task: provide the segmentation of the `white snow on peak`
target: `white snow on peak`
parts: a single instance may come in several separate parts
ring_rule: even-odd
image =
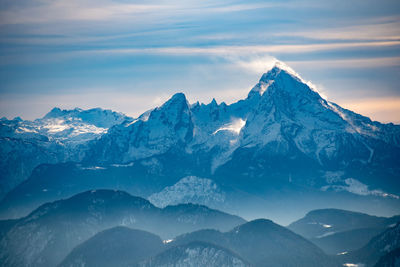
[[[281,61],[277,60],[274,67],[285,71],[291,75],[291,76],[295,77],[305,84],[308,85],[309,88],[318,93],[323,98],[325,98],[325,96],[319,93],[316,86],[310,81],[305,80],[295,71],[290,67]]]
[[[160,207],[164,207],[169,205],[173,205],[181,203],[192,203],[205,205],[222,204],[225,200],[225,194],[218,186],[215,182],[209,179],[196,177],[197,176],[188,176],[183,178],[175,184],[171,186],[164,188],[161,192],[152,194],[148,199],[152,203],[156,206]]]
[[[240,118],[236,118],[238,119],[234,119],[229,123],[216,130],[213,134],[215,134],[220,131],[224,131],[224,130],[233,132],[234,133],[239,134],[242,128],[245,126],[246,122],[246,121]]]
[[[38,133],[38,131],[34,129],[25,127],[18,127],[20,128],[16,129],[16,132],[19,133]]]
[[[311,90],[318,93],[321,97],[325,99],[325,96],[318,92],[317,88],[314,84],[309,81],[304,80],[301,76],[290,67],[281,61],[277,60],[276,60],[273,66],[270,70],[263,74],[259,81],[252,89],[249,94],[250,97],[253,93],[258,93],[259,95],[263,95],[266,90],[275,82],[276,77],[283,71],[288,74],[293,78],[308,86]]]
[[[107,128],[98,127],[94,125],[82,122],[82,120],[78,119],[71,120],[67,121],[62,119],[46,119],[45,123],[39,128],[42,130],[46,130],[48,134],[55,134],[63,132],[67,130],[69,131],[69,136],[72,137],[87,133],[97,134],[98,135],[103,134],[107,132]]]
[[[283,70],[295,77],[301,80],[303,80],[300,75],[296,72],[290,67],[283,62],[278,60],[277,59],[273,67],[278,69]]]
[[[42,118],[37,119],[33,121],[23,120],[16,120],[12,121],[4,120],[2,122],[3,127],[2,134],[8,136],[14,136],[19,138],[23,138],[43,140],[47,137],[50,142],[61,144],[71,148],[97,138],[108,132],[109,127],[119,124],[130,118],[120,113],[114,112],[110,110],[104,110],[99,108],[87,110],[76,108],[72,110],[62,110],[58,108],[53,108],[49,113]]]

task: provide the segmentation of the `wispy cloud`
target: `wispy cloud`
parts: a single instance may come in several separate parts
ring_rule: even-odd
[[[90,21],[109,20],[117,18],[123,18],[124,16],[131,15],[131,20],[134,15],[171,9],[172,7],[168,5],[150,5],[138,4],[116,3],[112,1],[84,1],[70,0],[68,1],[36,1],[36,5],[22,6],[12,8],[0,11],[0,24],[18,24],[41,23],[51,23],[63,21]]]
[[[94,105],[91,99],[98,93],[108,101],[96,104],[134,114],[163,101],[173,92],[183,90],[191,101],[210,101],[214,95],[219,101],[232,102],[245,96],[250,88],[270,66],[276,57],[284,61],[301,73],[305,73],[331,96],[344,96],[347,91],[358,92],[360,85],[365,95],[400,95],[397,70],[400,62],[400,20],[398,0],[389,0],[379,3],[373,0],[323,1],[312,0],[260,1],[228,0],[181,1],[150,0],[145,2],[136,0],[21,0],[17,1],[2,1],[0,11],[0,77],[2,84],[0,91],[0,108],[4,114],[15,113],[30,108],[41,110],[63,101],[69,105],[87,107]],[[24,99],[8,96],[9,92],[20,93],[24,91],[33,97]],[[362,76],[368,77],[376,72],[377,77],[372,81],[363,81]],[[77,89],[83,97],[75,97]],[[157,82],[152,80],[157,71]],[[47,105],[40,105],[41,98]],[[55,91],[50,97],[45,94]],[[97,88],[95,93],[89,88]]]
[[[400,17],[393,21],[393,17],[387,18],[388,22],[378,22],[374,24],[359,25],[353,26],[338,27],[330,28],[316,29],[305,31],[288,31],[273,33],[274,36],[279,36],[284,37],[286,36],[295,37],[293,36],[313,39],[326,40],[367,40],[371,41],[378,40],[400,40]]]
[[[114,49],[101,49],[84,51],[80,51],[79,53],[128,54],[137,54],[141,53],[156,54],[194,55],[215,55],[238,54],[240,55],[252,53],[278,53],[282,54],[293,53],[299,53],[321,51],[352,48],[375,47],[396,46],[400,45],[400,41],[394,41],[357,42],[329,43],[319,44],[299,44],[265,45],[235,46],[196,47],[173,47],[151,48],[131,48],[122,49],[118,48]]]
[[[348,50],[360,48],[375,48],[396,47],[400,46],[400,41],[377,41],[369,42],[353,42],[314,44],[273,45],[229,46],[195,47],[169,47],[147,48],[109,48],[105,49],[89,48],[84,50],[60,51],[53,51],[37,54],[29,54],[22,57],[12,54],[0,55],[1,60],[0,65],[14,64],[19,63],[31,64],[49,62],[58,62],[62,60],[77,58],[99,56],[149,55],[161,55],[182,57],[185,56],[202,56],[223,58],[244,68],[258,73],[269,66],[274,57],[270,56],[276,54],[295,55],[327,51],[333,51]],[[316,67],[322,64],[334,68],[340,67],[353,68],[367,68],[383,66],[398,66],[400,57],[382,57],[331,59],[295,60],[288,60],[288,63],[298,66],[311,66]]]
[[[334,68],[347,69],[351,68],[355,69],[364,68],[394,67],[400,66],[400,57],[374,57],[370,58],[356,58],[334,59],[324,59],[308,60],[290,61],[286,62],[293,67],[316,69],[314,68]]]
[[[96,1],[92,0],[81,1],[75,0],[45,1],[31,1],[30,5],[23,4],[18,6],[17,3],[11,8],[0,11],[0,24],[17,24],[40,23],[53,23],[63,21],[91,21],[128,20],[130,21],[140,15],[142,19],[150,13],[154,16],[158,17],[162,17],[166,15],[183,15],[187,16],[199,14],[227,13],[260,9],[284,7],[290,9],[293,5],[289,3],[272,1],[264,3],[237,3],[209,1],[203,1],[199,2],[195,1],[171,1],[167,3],[163,1],[152,1],[147,4],[122,2],[107,0]]]

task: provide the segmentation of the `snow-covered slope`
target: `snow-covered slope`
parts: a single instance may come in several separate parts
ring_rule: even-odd
[[[108,128],[126,121],[132,121],[132,119],[120,113],[114,112],[110,110],[105,110],[98,108],[84,110],[77,108],[70,110],[62,110],[58,108],[54,108],[47,114],[43,118],[35,120],[34,122],[28,122],[36,131],[51,138],[69,145],[73,145],[87,142],[100,136],[107,132]]]
[[[96,162],[119,163],[123,163],[165,153],[173,146],[180,146],[191,141],[193,137],[193,124],[189,105],[183,93],[176,94],[162,106],[151,111],[147,114],[143,115],[137,120],[130,123],[122,124],[111,128],[108,134],[103,136],[93,147],[89,152],[87,158]]]
[[[28,178],[33,168],[43,163],[55,163],[70,160],[79,160],[81,159],[84,146],[90,141],[106,133],[109,127],[132,119],[122,114],[108,110],[97,109],[83,110],[78,108],[71,110],[62,110],[58,108],[54,108],[42,118],[31,121],[23,120],[19,118],[8,120],[4,118],[0,120],[0,199],[8,191],[23,180]]]
[[[191,203],[200,204],[208,206],[212,206],[221,205],[224,203],[226,197],[225,194],[218,186],[215,182],[209,179],[201,178],[193,176],[189,176],[182,179],[172,186],[166,187],[160,192],[152,194],[149,198],[150,202],[159,207],[164,207],[168,205],[175,205],[181,203]]]
[[[310,83],[306,82],[290,68],[278,62],[274,67],[262,76],[259,82],[250,92],[247,98],[231,105],[217,104],[215,100],[207,105],[197,103],[190,106],[182,93],[176,94],[162,106],[149,112],[146,118],[112,128],[95,143],[85,159],[94,163],[128,163],[136,160],[164,154],[175,150],[199,161],[200,167],[208,170],[207,175],[229,176],[233,168],[240,166],[240,171],[234,175],[242,175],[264,176],[276,172],[280,175],[286,171],[296,172],[293,166],[278,167],[285,158],[289,165],[293,165],[307,172],[302,166],[308,165],[321,173],[303,174],[309,176],[320,176],[319,180],[313,183],[321,187],[346,190],[352,193],[357,193],[359,188],[353,189],[358,185],[366,186],[366,190],[372,194],[391,197],[390,192],[373,190],[385,185],[390,189],[396,184],[400,163],[400,126],[391,124],[381,124],[347,110],[323,98]],[[375,178],[369,179],[370,174],[364,175],[367,170],[381,176],[392,177],[383,182]],[[331,171],[341,172],[337,180],[325,178]],[[290,180],[295,183],[301,178],[294,175]],[[279,159],[280,164],[272,164]],[[371,179],[378,183],[371,184]],[[272,166],[268,167],[268,161]]]
[[[132,160],[162,152],[176,144],[176,140],[170,138],[172,133],[191,151],[210,149],[215,146],[224,147],[229,147],[235,144],[235,148],[242,147],[263,147],[274,142],[278,142],[285,146],[281,148],[283,152],[292,145],[301,152],[312,158],[322,165],[336,162],[337,157],[344,156],[346,161],[336,164],[348,164],[349,160],[357,160],[367,163],[371,162],[374,151],[371,143],[373,139],[398,147],[400,136],[400,127],[389,124],[385,125],[378,123],[344,109],[333,103],[329,102],[323,98],[301,78],[289,68],[279,63],[262,76],[258,84],[250,91],[248,98],[228,106],[224,103],[218,105],[215,100],[207,105],[197,103],[189,107],[183,94],[176,94],[161,107],[152,111],[147,122],[139,121],[133,124],[127,129],[135,139],[149,139],[147,143],[129,144],[124,160]],[[348,148],[342,153],[341,148],[349,147],[358,147],[355,151]],[[120,133],[109,132],[111,135]],[[144,128],[139,131],[139,125]],[[111,138],[109,135],[103,138]]]

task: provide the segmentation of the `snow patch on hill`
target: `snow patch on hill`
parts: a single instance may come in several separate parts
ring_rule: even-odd
[[[374,189],[376,190],[370,190],[368,186],[357,180],[352,178],[348,178],[344,180],[344,185],[330,185],[324,186],[320,189],[323,191],[326,191],[330,189],[336,191],[347,191],[351,193],[363,196],[374,195],[374,196],[387,197],[398,199],[399,199],[399,196],[392,194],[387,193],[380,190]]]
[[[160,207],[164,207],[170,205],[175,205],[181,203],[190,203],[206,205],[212,205],[224,203],[226,197],[225,193],[221,190],[215,182],[209,179],[201,178],[194,176],[189,176],[184,178],[183,178],[175,184],[171,186],[164,188],[161,192],[153,194],[148,198],[154,205]]]

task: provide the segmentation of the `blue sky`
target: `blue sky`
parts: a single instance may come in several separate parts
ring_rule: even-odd
[[[342,0],[320,1],[304,0],[282,1],[160,1],[62,0],[0,0],[0,116],[20,116],[25,119],[33,119],[42,116],[54,106],[65,108],[79,107],[83,108],[102,107],[120,111],[132,116],[136,116],[148,109],[159,105],[175,92],[184,92],[190,101],[210,102],[212,98],[230,103],[244,97],[276,58],[283,61],[297,71],[304,79],[312,81],[321,93],[334,102],[380,121],[400,123],[400,2],[396,0]]]

